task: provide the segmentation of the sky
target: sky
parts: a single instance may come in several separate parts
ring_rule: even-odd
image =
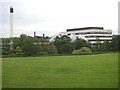
[[[104,27],[104,29],[111,29],[113,32],[113,34],[117,34],[118,32],[118,1],[120,0],[1,0],[0,3],[0,30],[0,37],[9,37],[10,35],[10,14],[9,10],[10,6],[13,6],[14,10],[14,15],[13,13],[14,20],[13,18],[14,24],[14,36],[20,36],[20,34],[26,34],[32,36],[35,31],[38,36],[42,36],[42,34],[45,34],[47,36],[52,36],[60,32],[65,32],[67,28],[68,29],[74,28],[93,27]]]

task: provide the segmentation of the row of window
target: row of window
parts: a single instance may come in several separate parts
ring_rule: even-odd
[[[87,38],[96,37],[94,38],[99,37],[99,38],[102,37],[113,37],[111,36],[84,36]]]
[[[82,34],[80,35],[87,34],[112,34],[112,32],[81,32],[79,33],[75,33],[75,35],[77,35]],[[72,34],[68,34],[66,35],[70,35]]]
[[[98,40],[101,41],[110,41],[112,40],[105,39],[103,40]],[[94,39],[92,40],[87,40],[90,41],[96,41],[96,42],[98,41]]]

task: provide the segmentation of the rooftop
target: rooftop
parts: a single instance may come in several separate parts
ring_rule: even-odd
[[[82,28],[78,28],[68,29],[66,30],[67,32],[72,31],[84,30],[93,29],[103,29],[103,27],[86,27]]]

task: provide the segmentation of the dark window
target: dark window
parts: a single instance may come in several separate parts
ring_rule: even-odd
[[[10,7],[10,13],[13,13],[13,9],[14,8]]]
[[[66,35],[70,35],[72,34],[68,34]]]
[[[75,35],[79,35],[81,33],[75,33]]]

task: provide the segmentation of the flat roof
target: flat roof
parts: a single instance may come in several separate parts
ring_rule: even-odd
[[[67,32],[72,31],[84,30],[91,29],[103,29],[103,27],[86,27],[82,28],[78,28],[68,29],[66,30]]]

